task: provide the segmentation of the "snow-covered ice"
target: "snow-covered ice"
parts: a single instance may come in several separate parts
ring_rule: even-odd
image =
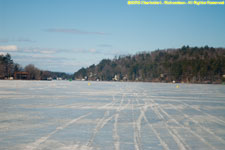
[[[191,149],[195,150],[221,150],[225,148],[225,85],[180,84],[178,89],[177,84],[155,83],[104,82],[92,82],[88,85],[89,82],[70,81],[6,81],[2,80],[0,83],[0,150],[107,150],[146,150],[150,149],[157,150],[187,150]]]

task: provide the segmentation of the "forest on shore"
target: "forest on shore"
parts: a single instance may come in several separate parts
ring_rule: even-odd
[[[109,81],[132,81],[155,82],[172,82],[195,83],[225,83],[225,48],[215,48],[206,46],[202,47],[194,47],[184,46],[177,49],[173,49],[157,50],[149,52],[141,52],[134,55],[119,56],[112,59],[103,59],[100,63],[96,65],[94,64],[86,68],[82,68],[73,74],[76,80],[86,80]]]
[[[154,82],[166,82],[201,83],[225,83],[225,48],[215,48],[206,46],[204,47],[194,47],[184,46],[177,49],[170,49],[158,50],[147,52],[141,52],[134,55],[130,55],[118,56],[113,59],[104,59],[100,61],[97,65],[94,64],[86,68],[82,68],[80,69],[72,75],[62,72],[55,72],[43,70],[40,69],[31,64],[28,65],[23,68],[18,64],[14,62],[9,54],[4,55],[0,55],[0,79],[10,79],[14,77],[16,73],[24,73],[27,80],[47,80],[48,78],[55,79],[72,79],[79,80],[102,81],[131,81]]]
[[[70,79],[74,76],[63,72],[56,72],[41,70],[33,65],[34,64],[30,64],[24,67],[24,68],[22,67],[18,64],[13,61],[10,54],[5,54],[7,55],[0,55],[0,79],[15,79],[15,73],[19,73],[25,75],[26,75],[25,79],[30,80],[39,80],[56,79],[58,78],[63,79]]]

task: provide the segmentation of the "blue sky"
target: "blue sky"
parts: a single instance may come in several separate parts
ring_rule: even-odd
[[[141,5],[127,5],[127,0],[88,0],[84,1],[72,0],[0,0],[0,53],[10,53],[14,61],[24,66],[28,64],[33,64],[43,70],[62,71],[72,73],[76,71],[82,67],[86,67],[92,64],[97,64],[102,58],[114,58],[116,55],[133,54],[143,51],[152,51],[157,49],[174,48],[178,48],[183,45],[198,46],[202,46],[207,45],[215,47],[225,47],[225,5],[207,6],[185,5],[181,6],[175,5],[171,6],[165,5],[154,6],[154,5],[147,6]]]

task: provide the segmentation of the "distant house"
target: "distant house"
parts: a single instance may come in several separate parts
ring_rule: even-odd
[[[52,81],[52,77],[48,77],[47,79],[48,81]]]
[[[27,80],[28,78],[28,72],[15,72],[14,75],[14,79]]]
[[[114,81],[120,81],[120,75],[119,74],[115,74],[114,76],[115,77],[111,79]]]
[[[117,81],[118,80],[118,76],[116,74],[113,79],[112,77],[113,82],[114,81]]]

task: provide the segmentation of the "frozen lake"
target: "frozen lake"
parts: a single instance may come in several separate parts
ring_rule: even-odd
[[[199,150],[220,150],[225,149],[225,85],[220,85],[174,84],[152,83],[130,83],[108,82],[92,82],[88,86],[88,82],[68,81],[0,81],[0,150],[92,150],[146,150],[150,149],[157,150],[186,150],[190,149]],[[179,85],[179,89],[175,86]]]

